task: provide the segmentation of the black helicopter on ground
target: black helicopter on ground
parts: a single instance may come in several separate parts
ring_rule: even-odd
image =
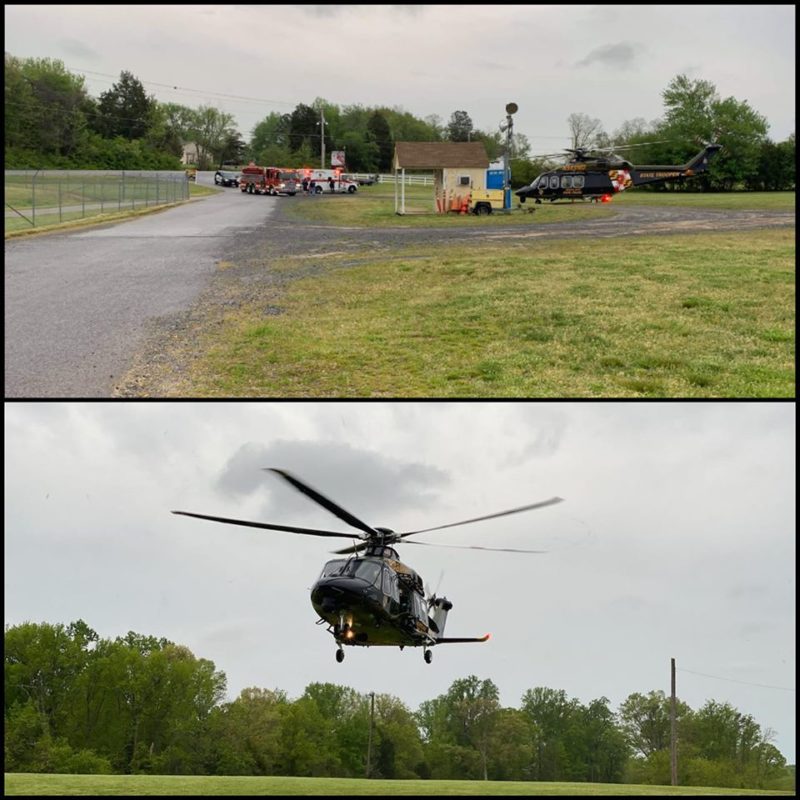
[[[635,165],[613,151],[629,148],[611,148],[595,150],[580,147],[566,150],[571,155],[566,163],[559,167],[541,174],[531,183],[515,192],[522,202],[531,197],[539,204],[544,200],[555,201],[561,199],[573,200],[586,198],[608,203],[615,194],[629,188],[669,180],[684,179],[707,171],[709,161],[723,146],[719,144],[708,144],[699,153],[683,165]]]
[[[422,646],[425,663],[431,663],[433,645],[449,643],[486,642],[490,637],[444,637],[445,622],[453,604],[446,598],[424,592],[421,577],[401,560],[393,546],[397,543],[427,545],[431,543],[406,540],[410,536],[545,507],[562,501],[556,497],[536,503],[471,519],[424,529],[399,533],[384,527],[370,526],[291,474],[281,469],[269,468],[295,488],[360,532],[356,534],[240,520],[179,511],[173,513],[208,520],[257,528],[325,537],[360,538],[360,542],[333,553],[349,557],[327,561],[311,591],[312,606],[320,618],[317,624],[326,623],[337,644],[336,659],[340,663],[344,658],[343,645],[362,646]],[[468,546],[464,549],[495,550],[506,552],[539,553],[544,551]]]

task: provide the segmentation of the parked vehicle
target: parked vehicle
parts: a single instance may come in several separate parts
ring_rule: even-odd
[[[341,177],[346,180],[355,182],[360,186],[368,185],[373,185],[378,182],[378,175],[343,174]]]
[[[239,173],[237,172],[221,170],[217,170],[214,176],[214,182],[216,185],[231,186],[238,187],[240,178]]]
[[[275,167],[260,167],[253,164],[243,167],[239,181],[239,187],[241,191],[253,194],[268,194],[272,195],[285,194],[292,196],[297,193],[297,184],[296,175],[293,170],[287,170]]]
[[[333,180],[333,193],[355,193],[358,188],[358,184],[354,181],[348,180],[344,178],[341,170],[335,169],[331,170],[325,169],[319,169],[303,168],[297,171],[301,180],[314,181],[315,185],[315,193],[320,194],[324,192],[331,193],[331,180]]]

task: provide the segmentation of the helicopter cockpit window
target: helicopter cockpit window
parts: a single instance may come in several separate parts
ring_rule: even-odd
[[[330,561],[325,564],[319,578],[321,578],[345,574],[343,572],[344,567],[348,564],[348,560],[344,559],[339,559]]]
[[[561,177],[561,188],[572,188],[573,184],[573,180],[572,176],[565,175]]]
[[[559,185],[559,179],[557,175],[551,175],[549,181],[549,185],[551,189],[557,189]]]
[[[383,592],[396,602],[399,602],[399,596],[397,576],[393,569],[383,568]]]
[[[354,576],[364,580],[370,584],[375,584],[379,577],[381,572],[381,563],[374,561],[369,561],[365,560],[357,563],[355,570]]]

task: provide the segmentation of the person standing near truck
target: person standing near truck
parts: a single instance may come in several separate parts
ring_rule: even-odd
[[[316,190],[316,181],[312,179],[311,181],[310,179],[308,191],[309,196],[313,196],[315,194]]]
[[[330,177],[328,181],[331,193],[333,193],[335,188],[335,183],[333,177]]]

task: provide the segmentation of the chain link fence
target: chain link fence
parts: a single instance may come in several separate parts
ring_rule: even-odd
[[[49,225],[114,212],[175,203],[189,198],[189,183],[184,171],[38,170],[5,170],[5,232]]]

